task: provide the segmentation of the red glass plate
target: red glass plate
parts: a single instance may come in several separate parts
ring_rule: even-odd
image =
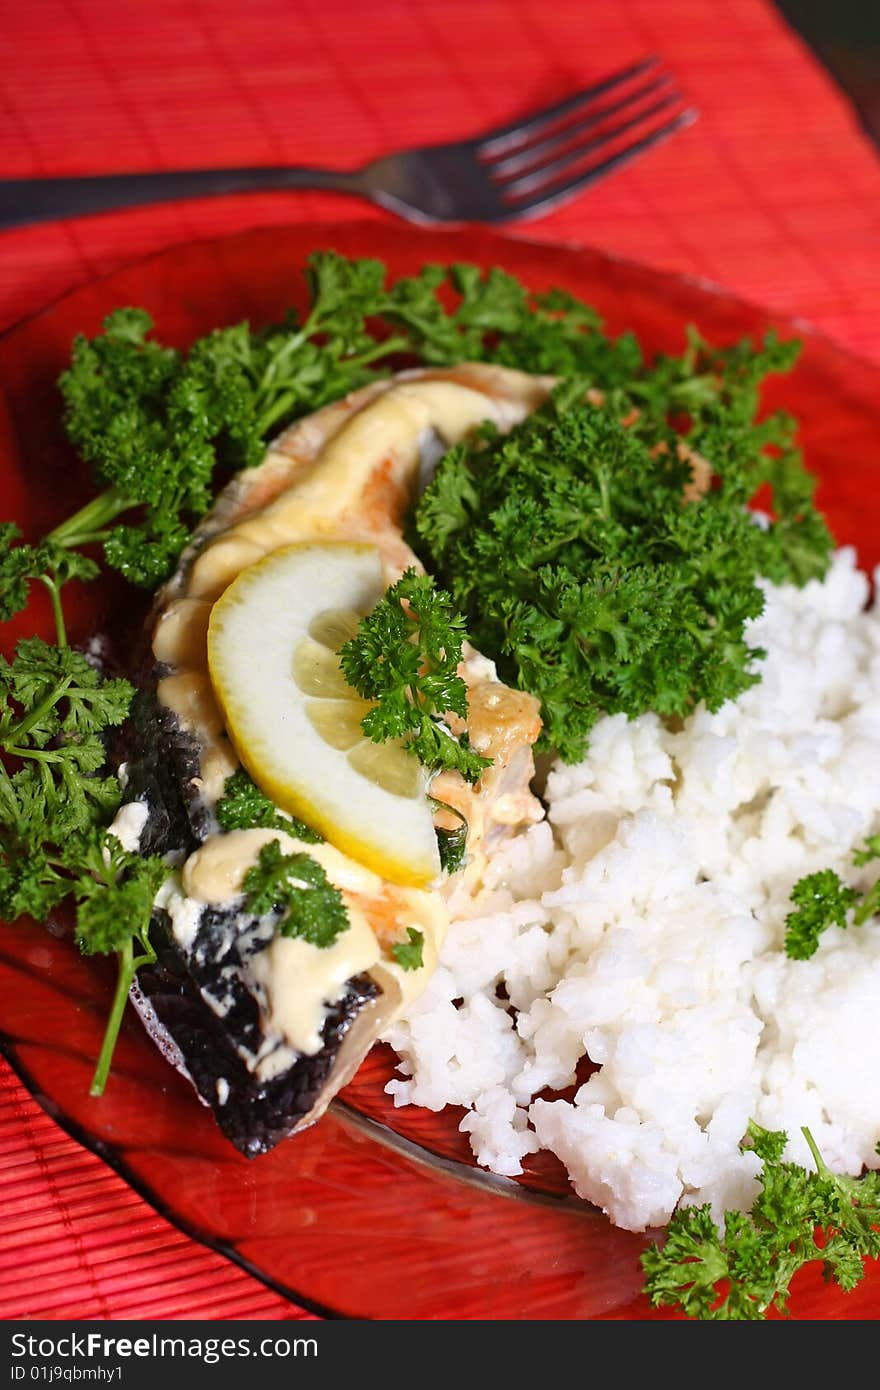
[[[67,940],[24,922],[3,930],[0,948],[0,1045],[43,1108],[179,1226],[307,1307],[326,1316],[392,1319],[643,1319],[659,1317],[640,1294],[643,1238],[614,1229],[601,1214],[570,1196],[558,1165],[542,1160],[518,1183],[475,1170],[453,1112],[395,1111],[382,1090],[393,1064],[387,1049],[376,1048],[355,1080],[317,1126],[252,1162],[229,1147],[189,1087],[163,1060],[132,1017],[126,1022],[107,1094],[96,1102],[87,1093],[113,983],[109,962],[83,959]],[[855,543],[866,567],[880,561],[880,368],[855,359],[802,324],[784,323],[705,284],[672,277],[588,250],[558,249],[500,237],[482,229],[430,232],[369,222],[255,231],[208,243],[185,245],[81,287],[0,340],[0,460],[5,517],[17,519],[29,535],[42,534],[88,496],[88,480],[62,441],[56,381],[76,332],[94,333],[110,308],[144,304],[154,316],[162,339],[182,345],[213,327],[245,318],[260,326],[302,301],[304,259],[316,247],[384,258],[393,274],[415,272],[423,263],[469,260],[514,271],[536,291],[558,285],[596,304],[612,331],[634,328],[648,350],[680,350],[688,322],[719,344],[774,327],[804,339],[804,353],[793,375],[772,381],[765,399],[798,415],[809,464],[821,479],[820,501],[839,540]],[[872,1267],[855,1293],[843,1296],[810,1270],[795,1281],[792,1315],[812,1319],[873,1319],[880,1315],[880,1268]],[[110,581],[77,596],[76,636],[103,627],[134,639],[142,606]],[[50,622],[38,598],[21,631]]]

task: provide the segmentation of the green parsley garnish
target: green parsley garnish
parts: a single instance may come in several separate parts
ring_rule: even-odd
[[[852,924],[859,926],[880,912],[880,878],[864,894],[846,885],[835,870],[825,869],[803,877],[793,886],[790,897],[796,909],[786,916],[785,953],[791,959],[809,959],[816,953],[821,934],[833,924],[846,929],[852,913]],[[853,863],[860,868],[880,855],[880,834],[867,838],[863,848],[853,852]]]
[[[0,771],[0,805],[7,832],[33,837],[34,831],[50,827],[60,837],[91,826],[94,814],[113,815],[121,799],[115,777],[99,776],[105,762],[104,732],[124,722],[132,695],[132,687],[125,680],[102,680],[85,656],[65,645],[50,645],[37,636],[19,641],[12,663],[0,657],[0,749],[4,758]],[[22,766],[10,772],[10,760],[19,760]]]
[[[864,1258],[880,1258],[880,1171],[868,1171],[860,1178],[835,1175],[827,1168],[808,1129],[802,1130],[815,1162],[815,1173],[781,1158],[788,1138],[783,1131],[767,1131],[753,1122],[749,1126],[749,1145],[762,1158],[761,1190],[749,1213],[726,1211],[723,1235],[714,1225],[709,1206],[679,1208],[671,1218],[663,1244],[645,1251],[640,1259],[646,1276],[645,1291],[654,1307],[679,1307],[686,1315],[703,1320],[762,1320],[770,1309],[786,1313],[791,1279],[803,1266],[819,1261],[824,1279],[849,1292],[864,1276]]]
[[[136,584],[150,589],[168,575],[199,517],[209,508],[216,485],[233,471],[260,462],[267,437],[292,420],[392,370],[403,354],[434,365],[489,358],[534,371],[589,370],[606,384],[628,377],[638,364],[638,348],[631,337],[616,345],[599,332],[594,312],[560,292],[532,297],[518,280],[495,268],[486,274],[474,266],[428,267],[387,287],[385,266],[373,259],[349,260],[329,251],[312,255],[308,269],[309,306],[301,322],[291,315],[281,323],[256,332],[246,322],[215,330],[183,353],[151,338],[152,318],[143,308],[122,308],[109,315],[99,336],[75,339],[70,367],[60,377],[67,433],[82,457],[91,464],[100,493],[52,534],[65,549],[100,542],[106,562]]]
[[[346,679],[364,699],[377,702],[362,720],[363,731],[376,743],[393,738],[402,739],[404,747],[432,771],[447,769],[458,771],[473,784],[491,762],[471,750],[465,732],[457,740],[440,721],[446,713],[467,719],[467,687],[458,673],[464,635],[464,620],[455,612],[449,595],[438,589],[433,579],[410,568],[360,623],[356,636],[344,644],[338,656]]]
[[[757,485],[783,472],[780,462],[760,453],[772,431],[743,422],[741,397],[719,385],[710,405],[693,404],[697,422],[687,436],[688,448],[671,447],[665,429],[624,427],[614,409],[585,402],[583,382],[566,382],[547,404],[504,438],[489,429],[450,450],[415,510],[415,525],[426,559],[462,611],[474,646],[497,659],[500,678],[541,698],[544,729],[539,747],[556,750],[568,762],[583,756],[590,730],[601,714],[623,712],[631,719],[650,709],[666,716],[684,716],[701,700],[713,711],[757,681],[761,652],[745,642],[745,625],[764,608],[759,575],[799,580],[826,567],[831,540],[807,499],[813,480],[789,481],[797,465],[789,457],[783,494],[794,499],[778,521],[756,526],[746,506]],[[718,480],[698,501],[682,498],[691,476],[691,450],[710,458]]]
[[[797,908],[786,916],[785,953],[791,959],[808,959],[817,951],[820,934],[834,923],[845,928],[847,924],[848,914],[859,899],[859,894],[853,889],[846,886],[835,871],[828,869],[805,876],[793,886],[790,898]]]
[[[93,1096],[103,1092],[128,992],[138,965],[156,959],[147,937],[153,898],[167,871],[161,860],[128,853],[106,828],[121,803],[119,781],[106,772],[106,735],[126,718],[133,692],[127,680],[102,679],[84,655],[68,646],[60,599],[60,587],[68,578],[89,578],[94,568],[84,557],[59,555],[50,542],[36,547],[17,545],[17,529],[7,526],[0,537],[0,588],[7,617],[26,601],[26,583],[37,578],[50,590],[56,619],[56,646],[36,636],[19,641],[11,662],[0,657],[0,915],[10,921],[25,915],[44,921],[68,897],[75,904],[77,944],[84,953],[117,953],[119,968],[117,987],[91,1089]]]
[[[99,567],[89,558],[75,551],[66,550],[49,537],[35,546],[21,544],[19,528],[12,523],[0,523],[0,621],[7,621],[27,606],[29,583],[37,579],[49,592],[59,638],[66,640],[60,593],[62,585],[72,579],[89,580],[97,576]]]
[[[82,852],[74,858],[68,849],[64,866],[74,879],[70,890],[77,905],[75,940],[84,954],[117,952],[118,961],[117,984],[90,1092],[94,1096],[102,1095],[109,1073],[117,1037],[136,972],[141,966],[155,962],[156,955],[149,938],[149,928],[155,896],[168,871],[162,859],[156,856],[143,856],[125,850],[113,834],[106,833],[85,840]]]
[[[244,769],[239,769],[225,780],[223,796],[216,803],[215,814],[222,829],[227,832],[236,829],[263,828],[276,829],[309,843],[320,843],[324,839],[319,833],[297,818],[282,814],[267,795],[253,781]]]
[[[394,944],[391,948],[391,953],[397,963],[403,970],[410,971],[421,968],[423,964],[424,935],[420,930],[408,926],[407,931],[408,941]]]
[[[875,834],[867,837],[862,848],[853,851],[853,862],[855,866],[861,867],[880,857],[880,834]]]
[[[246,907],[256,916],[278,915],[277,930],[284,936],[301,938],[320,948],[330,947],[349,926],[348,914],[341,893],[329,880],[323,867],[308,854],[301,852],[285,855],[276,839],[261,848],[257,863],[248,870],[243,881]]]

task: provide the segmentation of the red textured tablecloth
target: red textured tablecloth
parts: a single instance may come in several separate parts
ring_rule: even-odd
[[[517,229],[532,240],[594,245],[658,267],[704,277],[785,314],[801,316],[856,352],[880,360],[880,157],[862,133],[844,97],[766,0],[369,0],[31,0],[4,9],[0,46],[0,177],[224,164],[322,163],[352,166],[394,148],[470,134],[653,52],[665,57],[700,116],[697,124],[552,214]],[[0,1063],[0,1318],[298,1318],[308,1316],[236,1267],[176,1232],[97,1159],[65,1136]],[[0,327],[5,327],[83,280],[171,244],[259,225],[385,215],[341,196],[281,193],[217,198],[0,233]]]

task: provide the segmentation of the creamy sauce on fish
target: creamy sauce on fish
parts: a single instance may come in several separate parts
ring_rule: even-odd
[[[170,913],[176,936],[182,945],[190,946],[202,907],[234,905],[242,893],[244,877],[265,845],[278,840],[284,853],[305,852],[322,865],[329,879],[341,890],[350,925],[330,947],[318,947],[302,939],[276,935],[266,949],[254,956],[248,969],[266,996],[265,1023],[270,1033],[277,1033],[296,1054],[311,1055],[319,1051],[326,1007],[340,999],[350,978],[380,966],[387,982],[394,981],[395,1012],[418,995],[434,965],[449,922],[444,902],[436,893],[388,885],[376,874],[326,844],[315,845],[274,829],[247,829],[212,836],[190,855],[181,868],[179,893],[166,893],[163,904]],[[424,936],[423,963],[419,970],[405,971],[387,954],[396,941],[406,939],[409,926],[420,930]]]

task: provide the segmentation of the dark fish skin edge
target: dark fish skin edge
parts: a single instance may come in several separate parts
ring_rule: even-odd
[[[259,1081],[247,1068],[236,1046],[256,1052],[263,1038],[258,1001],[241,980],[220,971],[241,959],[236,942],[259,925],[256,920],[233,909],[206,908],[192,950],[184,952],[173,936],[166,912],[156,911],[149,931],[158,962],[139,970],[132,1002],[146,1000],[156,1018],[141,1017],[155,1041],[156,1023],[176,1047],[191,1082],[229,1140],[249,1158],[268,1151],[323,1108],[329,1078],[343,1042],[357,1016],[382,995],[378,983],[363,973],[348,980],[345,995],[326,1011],[320,1052],[299,1058],[285,1071],[268,1081]],[[130,717],[121,732],[116,751],[119,762],[127,763],[126,801],[146,801],[150,813],[138,848],[145,854],[188,856],[216,827],[192,783],[200,768],[198,741],[181,726],[176,716],[156,700],[156,684],[168,670],[149,659],[142,667]],[[230,1003],[221,1017],[206,1003],[201,989]],[[222,1104],[217,1082],[229,1087]]]
[[[225,1136],[246,1156],[253,1157],[266,1152],[291,1134],[320,1101],[338,1051],[355,1015],[380,993],[376,984],[363,974],[350,981],[343,999],[329,1009],[322,1032],[322,1049],[312,1057],[303,1057],[278,1077],[262,1084],[246,1069],[233,1044],[237,1021],[218,1017],[203,1002],[179,950],[170,945],[167,931],[156,964],[138,971],[138,985],[162,1027],[179,1049],[189,1077],[202,1099],[208,1104]],[[217,1082],[222,1078],[230,1088],[222,1104]],[[255,1014],[256,1006],[251,996],[246,996]]]

